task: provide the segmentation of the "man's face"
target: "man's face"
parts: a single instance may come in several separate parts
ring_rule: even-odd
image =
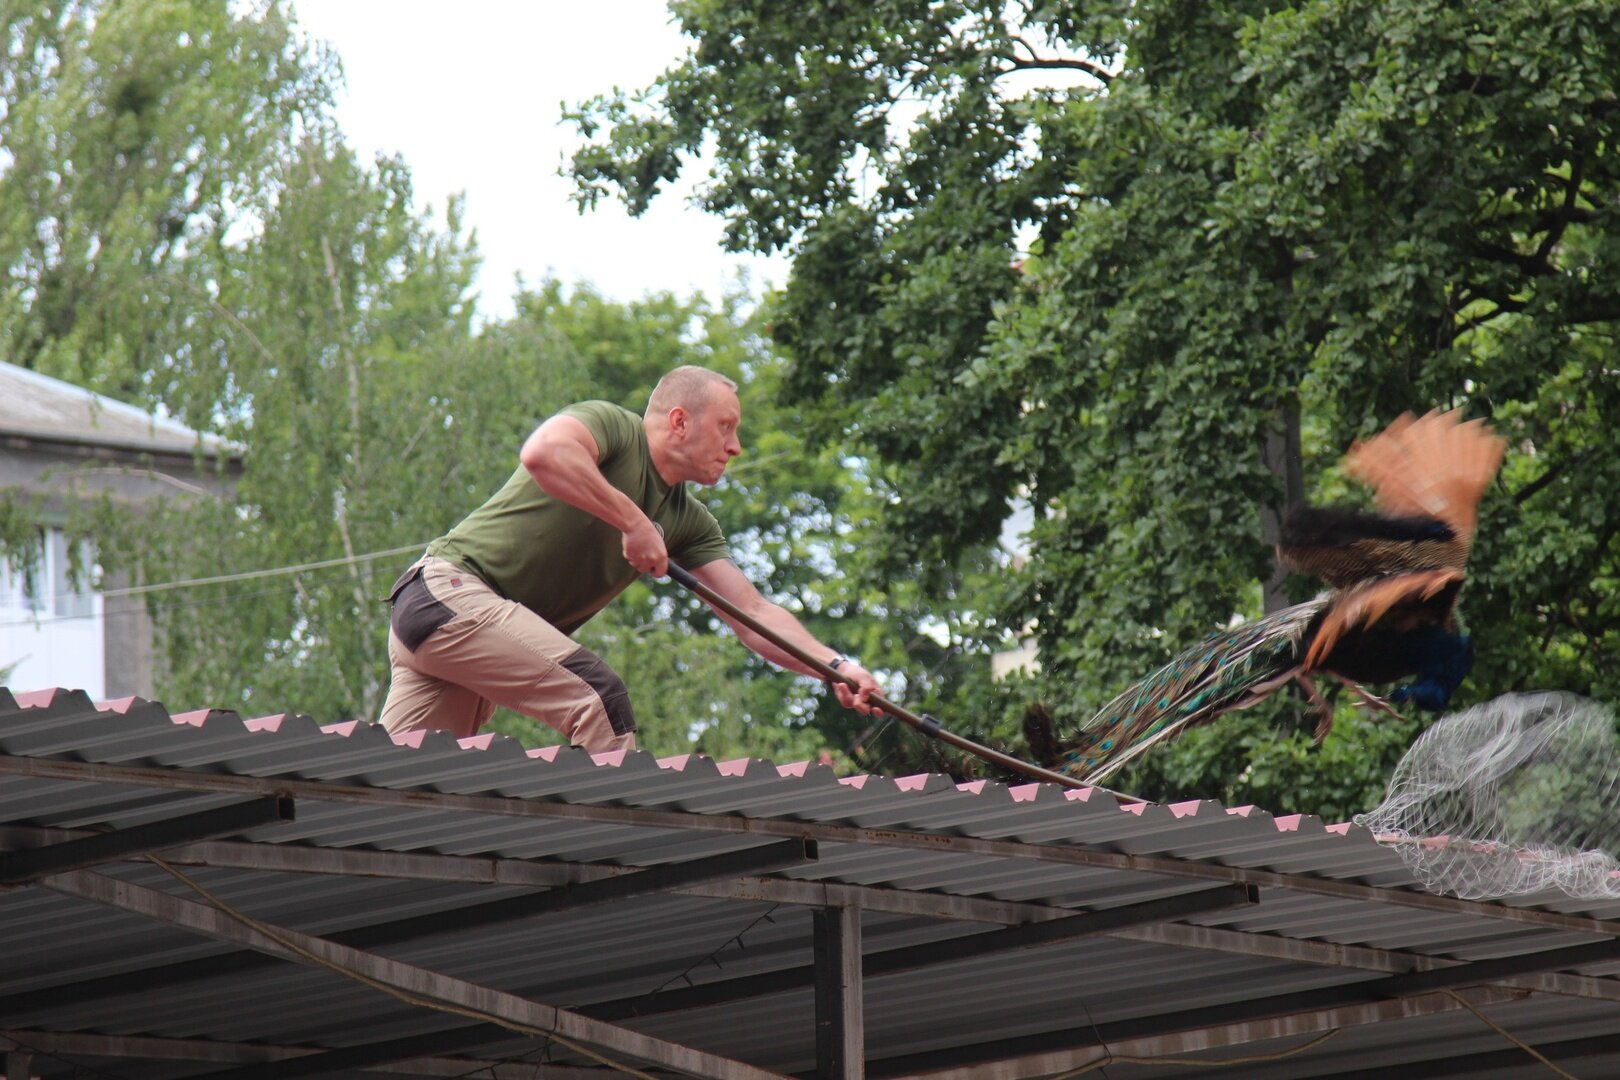
[[[720,479],[731,459],[743,453],[738,434],[740,423],[740,403],[734,390],[717,384],[710,390],[707,402],[687,418],[687,434],[683,448],[693,481],[705,485],[715,484]]]

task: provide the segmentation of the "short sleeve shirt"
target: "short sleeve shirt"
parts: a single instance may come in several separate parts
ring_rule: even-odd
[[[521,464],[503,487],[444,536],[430,543],[428,551],[483,579],[504,597],[526,606],[565,633],[572,633],[633,582],[638,574],[623,558],[621,533],[610,524],[543,491]],[[633,500],[662,530],[672,560],[689,569],[729,556],[725,538],[714,516],[681,484],[668,486],[654,467],[640,416],[610,402],[592,401],[569,406],[560,412],[581,421],[597,442],[599,469],[610,484]]]

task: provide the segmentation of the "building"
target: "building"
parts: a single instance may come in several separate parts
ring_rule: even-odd
[[[0,363],[0,490],[6,506],[39,521],[39,557],[31,566],[21,559],[0,559],[0,670],[11,687],[78,687],[95,696],[153,695],[153,630],[141,596],[121,592],[131,584],[120,578],[99,579],[93,551],[72,545],[69,527],[74,509],[103,496],[135,508],[162,496],[209,496],[220,493],[240,469],[239,452],[224,442],[129,405],[14,365]],[[91,585],[71,571],[80,566],[91,567]]]

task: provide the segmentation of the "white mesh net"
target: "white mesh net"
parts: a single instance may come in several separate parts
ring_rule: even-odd
[[[1394,847],[1417,877],[1431,890],[1477,900],[1557,889],[1578,898],[1620,898],[1620,751],[1610,709],[1589,700],[1561,693],[1509,694],[1439,720],[1414,743],[1391,776],[1383,804],[1354,820]]]

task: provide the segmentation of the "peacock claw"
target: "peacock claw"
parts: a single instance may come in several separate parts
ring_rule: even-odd
[[[1327,672],[1346,686],[1357,699],[1357,704],[1366,708],[1379,710],[1398,720],[1404,721],[1405,717],[1386,701],[1368,691],[1360,684],[1335,672]]]

